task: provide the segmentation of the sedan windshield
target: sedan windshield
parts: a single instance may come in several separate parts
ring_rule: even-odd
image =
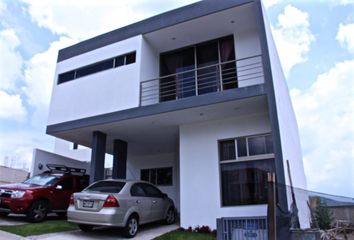
[[[118,193],[121,191],[125,184],[124,182],[112,181],[102,181],[95,183],[84,190],[86,192],[91,191],[95,192],[112,193]]]
[[[43,186],[50,186],[54,183],[55,183],[58,178],[59,180],[59,176],[41,175],[37,175],[23,182],[26,184],[36,185]]]

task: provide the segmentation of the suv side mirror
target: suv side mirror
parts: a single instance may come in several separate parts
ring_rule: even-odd
[[[166,193],[162,193],[162,198],[164,199],[168,198],[168,195]]]
[[[56,188],[58,190],[62,190],[64,188],[60,185],[57,185]]]

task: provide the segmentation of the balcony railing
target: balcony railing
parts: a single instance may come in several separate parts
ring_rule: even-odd
[[[262,57],[261,55],[259,55],[241,59],[209,65],[193,69],[183,71],[173,74],[164,76],[154,79],[141,82],[140,89],[140,105],[142,106],[154,104],[162,102],[175,100],[188,97],[201,95],[213,92],[221,91],[263,83],[264,79]]]

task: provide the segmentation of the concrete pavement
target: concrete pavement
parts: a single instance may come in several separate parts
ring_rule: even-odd
[[[108,240],[113,240],[125,239],[122,229],[110,228],[97,228],[92,231],[87,233],[78,230],[74,231],[46,234],[36,236],[24,237],[19,236],[12,234],[6,232],[0,231],[0,240],[50,240],[54,239],[57,240],[93,240],[97,239]],[[179,224],[166,225],[159,223],[154,223],[141,226],[137,235],[133,240],[150,240],[171,231],[175,230],[179,228]],[[0,226],[8,226],[10,225],[19,227],[23,224],[27,224],[26,220],[24,215],[19,215],[11,214],[6,217],[0,217]],[[53,216],[49,216],[49,219],[59,219],[55,214]]]

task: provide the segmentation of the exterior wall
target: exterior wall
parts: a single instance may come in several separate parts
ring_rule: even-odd
[[[77,168],[81,168],[86,169],[86,173],[90,173],[90,162],[83,162],[56,154],[48,152],[38,149],[34,149],[33,156],[31,171],[31,176],[39,174],[43,172],[44,171],[49,170],[46,168],[46,164],[57,164],[64,165]],[[43,168],[42,170],[38,168],[39,164],[42,164]]]
[[[292,201],[289,188],[290,184],[287,165],[286,161],[289,160],[291,174],[293,185],[295,189],[295,196],[299,212],[299,216],[301,228],[310,228],[310,213],[307,204],[308,199],[307,188],[306,177],[304,171],[298,128],[290,97],[289,92],[284,75],[271,32],[270,25],[267,19],[265,10],[263,8],[263,14],[265,18],[266,35],[267,39],[273,82],[278,119],[280,134],[282,150],[284,170],[286,180],[286,184],[288,188],[288,200],[289,208]]]
[[[207,225],[213,229],[216,229],[216,219],[222,217],[227,217],[266,216],[266,205],[254,205],[230,207],[221,207],[220,175],[219,171],[218,140],[229,138],[266,133],[271,131],[267,114],[253,115],[227,119],[180,126],[180,188],[181,210],[181,226],[185,228],[200,225]]]
[[[22,182],[27,179],[27,178],[29,174],[28,172],[23,170],[11,168],[3,166],[0,166],[0,184],[2,184],[15,183]]]
[[[342,220],[347,221],[351,223],[354,223],[354,206],[344,206],[340,207],[329,207],[330,211],[332,214],[333,220],[333,224],[337,223],[336,222],[336,220]]]
[[[139,106],[139,87],[140,75],[141,49],[142,36],[137,36],[132,38],[106,46],[96,50],[80,55],[58,63],[56,71],[49,114],[48,125],[69,121],[121,110]],[[127,53],[136,51],[136,62],[132,64],[126,65],[96,73],[57,85],[58,74],[62,73],[103,60]]]
[[[89,148],[79,146],[79,148],[77,149],[73,149],[73,143],[57,138],[55,139],[54,152],[54,153],[62,155],[69,158],[75,159],[81,161],[90,161],[91,157],[91,149]]]
[[[254,77],[260,75],[255,73],[261,69],[257,69],[244,70],[243,66],[251,64],[255,64],[256,62],[261,60],[261,57],[251,58],[251,57],[257,56],[262,54],[259,40],[259,36],[257,30],[253,29],[246,32],[234,33],[235,48],[236,56],[237,76],[238,74],[239,87],[244,87],[252,85],[264,83],[264,77]],[[254,75],[248,75],[252,73]],[[252,78],[249,77],[252,76]]]
[[[140,180],[140,170],[143,169],[157,168],[168,167],[173,167],[173,186],[157,186],[160,190],[168,195],[174,202],[178,210],[180,209],[179,196],[179,191],[178,193],[179,185],[179,173],[177,163],[177,157],[175,153],[169,153],[154,155],[135,155],[128,152],[127,171],[127,179],[133,179]]]

